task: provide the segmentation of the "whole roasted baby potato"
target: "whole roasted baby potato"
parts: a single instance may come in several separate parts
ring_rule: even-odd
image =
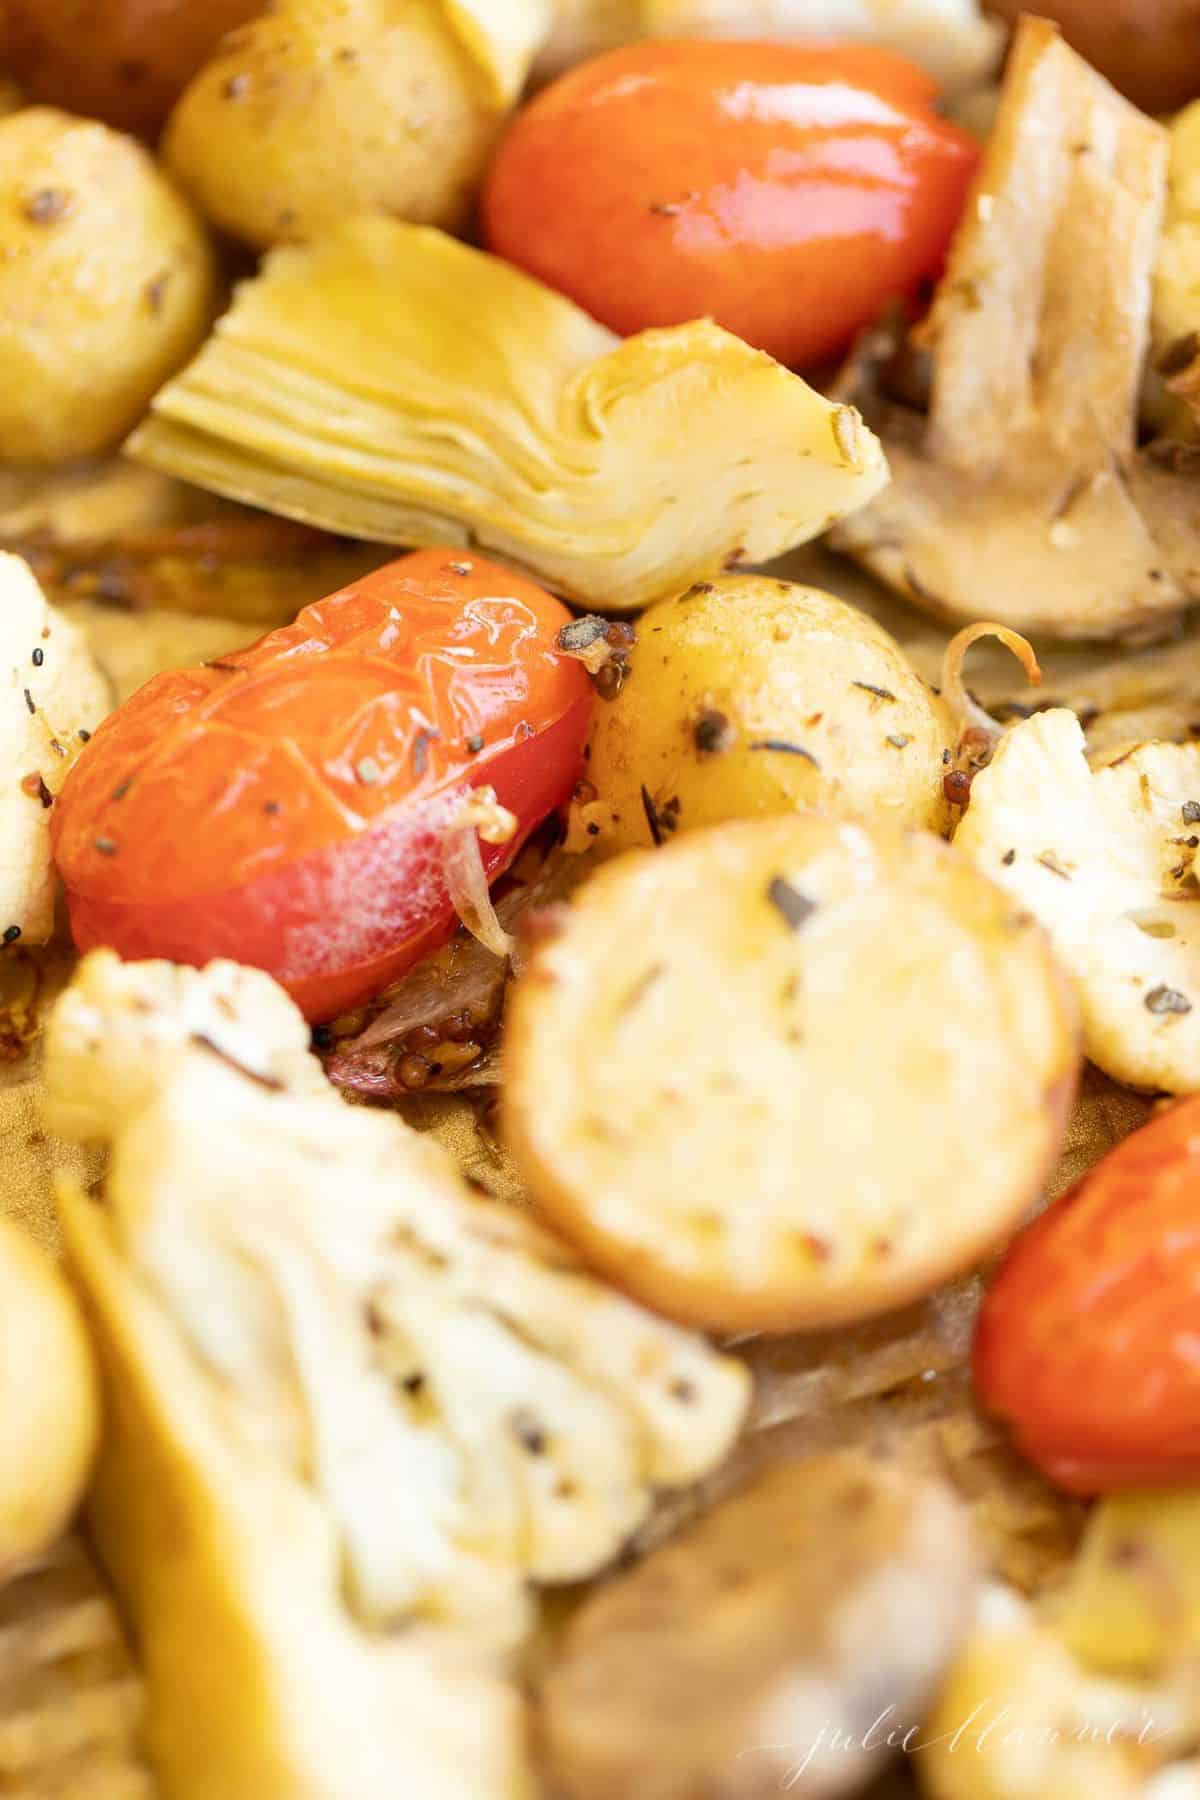
[[[596,1590],[574,1616],[542,1686],[542,1739],[554,1792],[567,1800],[608,1800],[627,1793],[643,1800],[763,1800],[784,1790],[811,1798],[857,1791],[887,1756],[890,1725],[914,1726],[971,1619],[974,1568],[966,1520],[945,1488],[852,1452],[819,1455],[773,1468],[629,1571]]]
[[[98,1387],[89,1341],[77,1302],[58,1269],[20,1226],[0,1216],[0,1580],[6,1579],[20,1564],[45,1551],[65,1528],[82,1496],[99,1435]]]
[[[596,793],[601,846],[615,850],[648,845],[672,832],[811,805],[835,814],[941,829],[946,819],[943,755],[955,741],[951,717],[885,630],[861,611],[822,591],[758,575],[698,584],[678,599],[662,602],[641,618],[624,683],[611,703],[596,705],[586,776]]]
[[[674,1318],[713,1329],[783,1331],[845,1323],[905,1304],[979,1261],[1033,1201],[1059,1146],[1077,1065],[1074,1011],[1047,942],[1029,916],[934,835],[798,813],[691,832],[661,850],[626,854],[595,873],[533,953],[511,996],[506,1048],[506,1131],[520,1173],[543,1211],[613,1281]]]
[[[287,0],[229,38],[188,87],[167,126],[163,149],[169,166],[214,223],[259,248],[311,237],[354,212],[377,210],[407,220],[450,227],[462,223],[505,110],[473,43],[460,36],[455,8],[435,0]],[[534,0],[503,0],[505,14]]]
[[[0,7],[0,52],[31,100],[56,105],[123,129],[151,135],[160,127],[182,89],[225,33],[263,9],[264,0],[82,0],[4,0]]]
[[[141,415],[156,389],[189,357],[207,328],[215,301],[215,272],[210,247],[199,223],[142,146],[102,125],[36,106],[0,118],[0,425],[0,460],[50,462],[112,450]]]

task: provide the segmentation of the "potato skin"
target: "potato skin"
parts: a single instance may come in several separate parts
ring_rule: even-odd
[[[12,461],[53,462],[113,449],[142,414],[155,391],[191,354],[205,333],[215,304],[216,284],[212,250],[199,222],[141,145],[103,126],[48,108],[29,108],[0,119],[0,369],[0,456]]]
[[[145,136],[155,135],[180,93],[223,34],[260,12],[266,0],[0,0],[0,53],[32,101],[54,105]]]
[[[1149,113],[1169,112],[1200,95],[1200,17],[1194,0],[1042,0],[1033,8],[1024,0],[987,0],[985,9],[1011,22],[1030,10],[1061,24],[1066,40],[1128,97]]]
[[[955,740],[950,716],[885,630],[861,611],[819,590],[755,575],[705,583],[651,609],[639,621],[627,679],[613,702],[597,704],[588,754],[588,777],[602,804],[600,850],[610,852],[651,845],[650,811],[663,834],[812,805],[838,816],[881,818],[940,831],[946,826],[943,754]]]
[[[283,5],[230,38],[188,87],[168,124],[162,145],[168,166],[214,223],[258,248],[311,237],[356,211],[383,211],[408,221],[452,227],[463,222],[499,127],[499,114],[486,102],[481,79],[431,0],[411,0],[403,8],[377,0],[308,0]]]
[[[90,1344],[75,1297],[54,1264],[19,1226],[0,1215],[0,1581],[20,1564],[45,1550],[61,1534],[81,1498],[99,1437],[98,1387]]]

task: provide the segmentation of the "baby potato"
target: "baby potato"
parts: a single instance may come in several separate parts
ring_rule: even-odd
[[[630,853],[593,873],[530,959],[512,992],[505,1045],[505,1131],[519,1174],[544,1212],[614,1282],[676,1319],[716,1330],[788,1331],[848,1323],[908,1303],[976,1263],[1013,1228],[1037,1193],[1060,1145],[1078,1064],[1075,1009],[1046,939],[1027,914],[945,842],[929,834],[799,813],[692,832],[658,851]]]
[[[311,237],[357,211],[383,211],[408,221],[450,227],[462,223],[496,136],[503,112],[445,6],[437,0],[286,0],[228,39],[185,91],[167,126],[163,146],[168,165],[214,223],[258,248]]]
[[[0,38],[0,53],[33,101],[57,105],[123,129],[151,135],[161,126],[176,98],[223,34],[263,9],[265,0],[0,0],[0,34],[7,22],[8,38]]]
[[[102,125],[36,106],[0,119],[0,459],[51,462],[112,450],[140,417],[154,392],[188,358],[205,333],[216,301],[215,270],[211,249],[199,222],[142,146]]]
[[[77,1302],[58,1269],[32,1239],[7,1217],[0,1216],[0,1580],[4,1580],[22,1563],[46,1550],[64,1529],[82,1496],[99,1435],[98,1388],[90,1345]]]
[[[598,794],[588,822],[600,824],[599,847],[611,851],[646,846],[673,832],[810,805],[840,816],[857,816],[941,830],[946,823],[943,757],[955,741],[951,716],[884,629],[857,609],[819,590],[761,576],[740,576],[699,584],[680,597],[652,607],[639,621],[626,679],[612,702],[597,704],[588,755],[588,780]]]

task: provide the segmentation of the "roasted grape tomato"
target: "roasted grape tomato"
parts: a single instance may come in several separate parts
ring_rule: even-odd
[[[975,1384],[982,1403],[1008,1422],[1023,1453],[1061,1487],[1083,1496],[1126,1487],[1196,1482],[1200,1477],[1200,1096],[1173,1106],[1122,1142],[1016,1240],[985,1298],[976,1330],[973,1357]]]
[[[157,676],[104,723],[80,757],[53,812],[53,842],[79,950],[109,945],[128,958],[161,957],[195,965],[223,956],[268,970],[315,1020],[358,1004],[450,935],[457,923],[441,865],[445,832],[470,788],[487,785],[520,822],[510,841],[480,846],[489,881],[503,871],[531,831],[567,797],[577,776],[593,695],[581,664],[554,652],[555,637],[570,613],[535,584],[476,556],[434,548],[407,556],[302,611],[294,624],[207,666]]]
[[[805,367],[837,355],[896,298],[910,296],[938,274],[979,160],[977,141],[932,111],[935,88],[923,71],[894,53],[861,45],[690,41],[636,44],[588,61],[549,86],[517,116],[493,161],[484,193],[483,218],[488,247],[568,296],[618,333],[677,324],[705,315],[791,366]]]

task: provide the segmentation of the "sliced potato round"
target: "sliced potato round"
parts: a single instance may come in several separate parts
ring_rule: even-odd
[[[1002,739],[989,766],[977,775],[954,843],[1041,921],[1079,992],[1086,1054],[1108,1075],[1138,1088],[1179,1093],[1200,1090],[1200,777],[1200,744],[1149,743],[1105,753],[1098,768],[1089,765],[1083,732],[1074,713],[1058,707],[1021,722]]]
[[[831,812],[942,829],[948,816],[941,785],[955,732],[948,711],[913,669],[897,642],[867,614],[820,590],[758,575],[704,582],[648,611],[640,621],[626,680],[613,701],[597,705],[588,758],[588,779],[596,791],[601,850],[647,846],[664,835],[734,819],[816,806]]]
[[[518,1168],[547,1214],[616,1282],[674,1317],[716,1329],[784,1330],[846,1322],[905,1303],[970,1265],[1011,1228],[1035,1195],[1060,1143],[1077,1066],[1073,1007],[1046,940],[1027,915],[940,839],[924,833],[866,829],[812,813],[698,831],[657,852],[632,854],[604,867],[580,890],[557,935],[539,945],[514,990],[505,1047],[507,1132]]]
[[[542,1736],[551,1784],[566,1800],[606,1800],[635,1793],[642,1800],[693,1800],[701,1794],[748,1800],[788,1791],[809,1796],[856,1792],[889,1752],[889,1727],[913,1727],[970,1621],[975,1574],[968,1528],[948,1489],[854,1453],[832,1453],[775,1467],[625,1574],[597,1589],[574,1616],[541,1689]]]

